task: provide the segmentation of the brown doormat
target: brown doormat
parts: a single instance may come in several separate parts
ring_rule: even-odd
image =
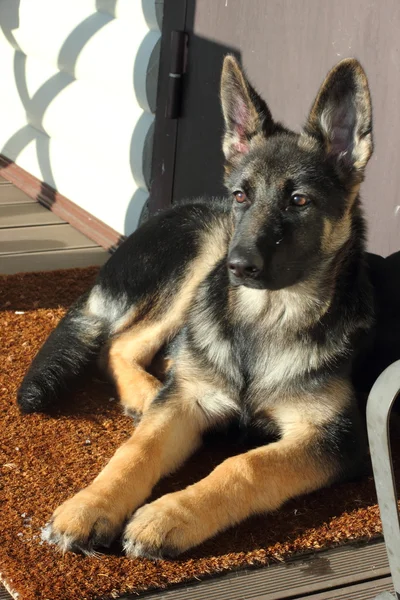
[[[153,562],[143,559],[126,559],[117,545],[99,559],[68,553],[63,555],[41,541],[40,531],[58,505],[92,480],[132,430],[130,419],[121,415],[113,387],[92,378],[82,390],[49,415],[20,415],[15,403],[16,390],[34,354],[71,302],[93,282],[97,269],[90,268],[0,277],[1,393],[1,414],[0,461],[1,471],[0,572],[8,587],[19,595],[19,600],[87,600],[116,598],[120,595],[165,587],[240,568],[263,565],[282,560],[293,554],[330,547],[356,540],[368,540],[380,534],[381,529],[372,476],[356,483],[338,485],[289,503],[276,513],[252,519],[218,536],[176,560]],[[195,456],[175,475],[165,479],[155,490],[155,496],[178,489],[203,477],[228,454],[238,450],[214,442]],[[400,457],[400,445],[392,448],[395,456]],[[396,460],[396,475],[400,476],[400,461]]]

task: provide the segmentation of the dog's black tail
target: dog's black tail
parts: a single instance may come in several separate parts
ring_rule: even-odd
[[[34,359],[19,389],[17,396],[17,401],[22,411],[27,413],[42,411],[53,403],[68,390],[69,391],[82,373],[96,358],[107,336],[108,323],[97,316],[90,314],[85,308],[87,304],[88,292],[78,299],[48,338]]]

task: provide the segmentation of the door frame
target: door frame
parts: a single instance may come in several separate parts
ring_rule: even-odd
[[[162,29],[156,111],[154,134],[152,165],[152,177],[150,193],[148,204],[149,213],[153,214],[161,209],[168,208],[172,203],[173,186],[174,182],[176,144],[179,118],[166,118],[166,109],[168,97],[170,67],[172,58],[171,31],[184,31],[186,22],[187,0],[164,0],[164,11]]]

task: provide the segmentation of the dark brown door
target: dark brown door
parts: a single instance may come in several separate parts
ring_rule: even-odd
[[[218,97],[219,77],[223,55],[232,51],[240,58],[252,82],[267,101],[275,118],[297,130],[301,127],[320,84],[329,69],[342,58],[352,56],[359,58],[368,73],[374,105],[375,151],[367,170],[367,178],[363,188],[363,196],[369,223],[369,249],[386,255],[400,248],[400,1],[395,0],[198,0],[187,0],[186,29],[189,33],[188,71],[186,76],[182,117],[178,123],[172,199],[201,195],[217,195],[222,193],[222,155],[220,150],[221,120]]]

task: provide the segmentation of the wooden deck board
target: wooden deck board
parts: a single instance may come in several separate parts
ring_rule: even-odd
[[[362,546],[354,546],[350,545],[309,555],[284,563],[254,570],[239,571],[191,585],[181,586],[162,592],[141,595],[144,600],[203,600],[211,598],[218,600],[286,600],[297,598],[314,597],[313,593],[318,594],[317,598],[342,598],[338,595],[340,588],[346,590],[348,586],[353,586],[386,578],[390,582],[390,575],[385,546],[382,540]],[[120,600],[132,600],[138,596],[125,596]]]
[[[0,205],[15,204],[35,204],[36,201],[14,186],[10,184],[6,183],[0,181]]]
[[[35,252],[16,254],[0,255],[0,274],[13,274],[23,272],[46,271],[69,268],[85,267],[90,266],[100,266],[109,258],[109,254],[102,248],[98,247],[91,247],[87,248],[70,249],[47,252]]]
[[[0,205],[0,229],[15,227],[26,227],[36,225],[43,225],[59,223],[63,223],[65,222],[49,210],[35,202],[34,203],[18,204],[19,203],[12,204]],[[1,241],[1,231],[0,233],[0,243]]]
[[[4,587],[3,587],[0,582],[0,600],[12,600],[12,597]]]
[[[109,257],[109,253],[87,237],[65,222],[49,210],[27,196],[4,179],[0,178],[0,274],[7,274],[45,270],[50,270],[102,265]]]
[[[332,590],[333,591],[309,595],[296,598],[295,600],[375,600],[378,595],[386,592],[393,594],[394,592],[391,577],[387,577],[381,579],[371,580],[361,583],[361,584],[349,586],[345,588]]]
[[[59,224],[55,225],[23,227],[18,227],[9,229],[5,229],[0,232],[0,256],[11,254],[23,254],[33,252],[37,252],[77,248],[97,247],[97,244],[76,230],[68,224]]]

